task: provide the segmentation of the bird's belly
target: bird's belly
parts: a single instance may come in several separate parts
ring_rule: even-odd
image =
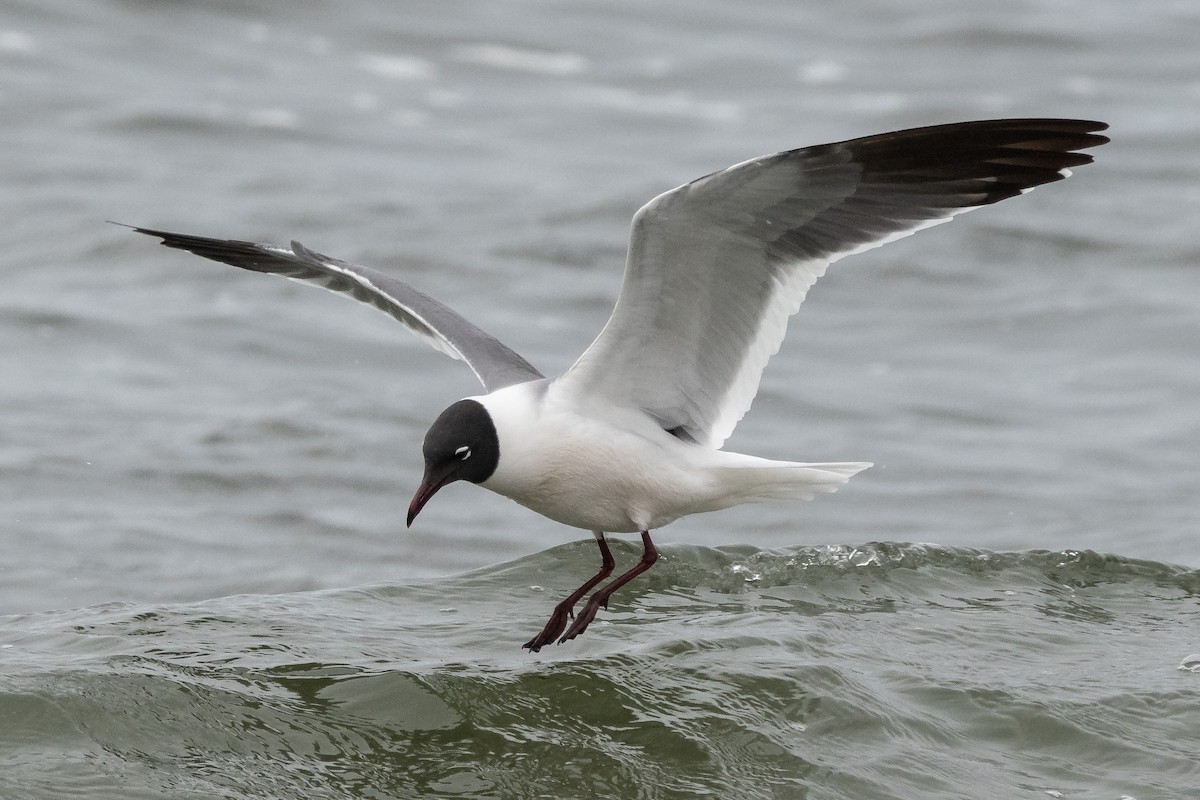
[[[661,430],[655,438],[614,429],[592,430],[577,424],[570,429],[526,447],[512,446],[507,454],[502,447],[500,466],[482,485],[560,523],[582,529],[621,533],[658,528],[694,510],[705,495],[705,472],[688,469],[678,461],[679,453],[665,452],[677,441]]]
[[[583,496],[565,486],[556,488],[551,481],[540,490],[508,495],[511,499],[544,516],[562,524],[587,530],[617,533],[633,533],[643,528],[631,519],[631,514],[625,504],[617,502],[596,502],[596,498]],[[650,524],[647,528],[657,526]]]

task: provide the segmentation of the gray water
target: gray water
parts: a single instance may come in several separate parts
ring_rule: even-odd
[[[627,797],[1200,797],[1200,539],[1198,527],[1200,352],[1200,6],[1190,2],[961,3],[680,3],[92,2],[9,0],[0,5],[0,708],[0,798]],[[582,639],[532,655],[519,649],[556,602],[596,567],[591,539],[469,485],[448,488],[405,530],[424,428],[447,403],[478,390],[471,375],[377,312],[312,289],[174,253],[107,221],[306,246],[391,271],[451,304],[552,375],[568,366],[604,323],[619,285],[629,218],[651,196],[716,168],[779,149],[958,119],[1037,114],[1107,120],[1113,140],[1070,179],[836,265],[811,293],[729,448],[775,458],[876,462],[836,495],[690,518],[655,533],[665,558],[623,594]]]

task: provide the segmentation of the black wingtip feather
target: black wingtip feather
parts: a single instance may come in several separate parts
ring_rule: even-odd
[[[1109,127],[1100,121],[1041,118],[1022,118],[964,122],[903,130],[816,147],[841,154],[862,166],[864,180],[877,184],[890,183],[920,184],[940,192],[952,183],[958,183],[963,194],[984,193],[979,205],[987,205],[1016,195],[1025,190],[1064,179],[1064,170],[1092,163],[1092,155],[1078,151],[1103,145],[1110,139],[1099,133]]]
[[[254,242],[220,239],[190,235],[134,226],[126,226],[138,233],[161,239],[162,246],[183,250],[214,261],[254,271],[270,272],[277,268],[283,255]]]

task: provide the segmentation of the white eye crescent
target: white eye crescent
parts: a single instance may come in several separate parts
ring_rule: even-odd
[[[469,446],[464,445],[456,449],[454,452],[459,458],[460,460],[464,460],[468,459],[471,455],[471,450]]]

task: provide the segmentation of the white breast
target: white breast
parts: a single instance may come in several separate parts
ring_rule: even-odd
[[[657,426],[651,418],[637,410],[580,407],[555,391],[552,382],[512,386],[475,399],[486,407],[496,426],[501,453],[496,471],[482,485],[560,523],[588,530],[631,532],[660,527],[698,509],[712,489],[706,470],[696,470],[694,460],[703,450],[683,443]]]

